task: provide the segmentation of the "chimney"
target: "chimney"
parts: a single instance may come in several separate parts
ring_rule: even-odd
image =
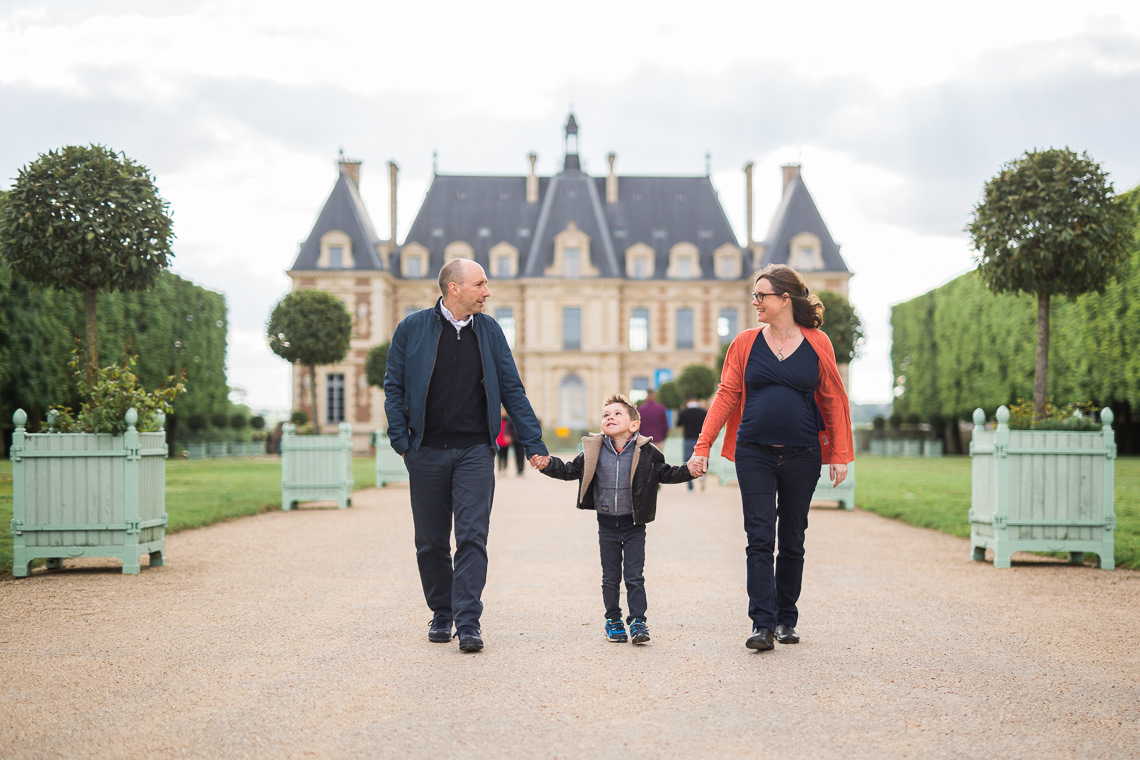
[[[614,168],[616,157],[616,153],[610,152],[607,156],[609,167],[609,172],[606,179],[606,200],[607,204],[614,204],[618,202],[618,179],[614,172]]]
[[[782,166],[783,187],[785,190],[790,182],[800,175],[801,164],[797,163],[787,164]]]
[[[532,152],[528,156],[530,164],[530,172],[526,179],[526,199],[527,203],[537,203],[539,199],[539,182],[536,173],[536,168],[537,154]]]
[[[751,248],[753,243],[753,170],[754,164],[750,160],[744,167],[746,182],[746,248]]]
[[[360,181],[360,169],[361,161],[341,158],[338,162],[341,168],[341,171],[348,175],[357,189],[359,189]]]
[[[390,242],[395,246],[397,238],[397,183],[398,165],[393,161],[388,162],[390,177]]]

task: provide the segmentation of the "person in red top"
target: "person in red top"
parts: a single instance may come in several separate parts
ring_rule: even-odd
[[[747,537],[747,583],[752,631],[745,645],[752,650],[772,650],[773,639],[784,644],[797,644],[798,602],[802,582],[805,536],[810,502],[824,464],[829,465],[829,480],[837,487],[847,476],[848,465],[854,458],[849,401],[838,372],[832,342],[819,328],[823,323],[823,306],[818,297],[810,294],[799,274],[785,265],[771,265],[756,274],[752,302],[762,327],[740,332],[728,349],[718,390],[710,407],[688,467],[695,476],[707,472],[710,449],[722,428],[726,430],[721,455],[735,462]],[[779,552],[774,561],[774,544],[778,536]]]

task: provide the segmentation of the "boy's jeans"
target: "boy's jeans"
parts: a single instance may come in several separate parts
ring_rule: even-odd
[[[646,525],[615,526],[599,521],[599,541],[602,570],[602,590],[607,619],[621,619],[622,613],[620,602],[620,584],[624,573],[629,614],[627,622],[637,617],[645,618],[647,605],[643,574],[645,557]]]
[[[749,615],[755,626],[773,630],[780,624],[794,627],[798,621],[797,603],[801,590],[805,539],[810,501],[821,474],[821,454],[818,447],[782,447],[737,443],[735,463],[743,507],[744,523],[748,541],[746,554]],[[773,552],[777,536],[779,549],[773,574]]]

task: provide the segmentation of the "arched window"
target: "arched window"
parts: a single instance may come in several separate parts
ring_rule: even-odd
[[[571,374],[564,377],[559,384],[559,426],[564,427],[582,429],[588,427],[586,416],[586,386],[582,378],[575,374]]]

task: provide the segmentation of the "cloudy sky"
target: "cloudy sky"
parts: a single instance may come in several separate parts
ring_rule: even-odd
[[[562,125],[571,105],[580,124],[580,151],[586,171],[604,174],[606,152],[616,152],[618,174],[703,174],[710,153],[712,177],[739,238],[745,235],[743,164],[755,161],[755,234],[762,239],[780,197],[779,165],[796,161],[854,275],[850,290],[869,340],[852,370],[852,398],[859,403],[890,399],[889,308],[973,268],[973,254],[962,230],[985,181],[1026,149],[1063,146],[1087,152],[1105,167],[1119,192],[1140,184],[1140,4],[1132,0],[958,0],[954,3],[884,2],[573,2],[293,2],[138,0],[0,0],[0,189],[41,153],[66,144],[103,143],[149,167],[171,208],[177,234],[173,271],[226,295],[229,309],[229,378],[237,399],[259,409],[289,408],[288,367],[266,349],[262,329],[273,303],[288,290],[287,270],[335,180],[337,151],[362,160],[362,193],[381,237],[388,234],[387,160],[400,164],[398,239],[402,240],[430,180],[434,150],[440,173],[524,174],[530,150],[539,153],[539,173],[553,174],[561,167]]]

